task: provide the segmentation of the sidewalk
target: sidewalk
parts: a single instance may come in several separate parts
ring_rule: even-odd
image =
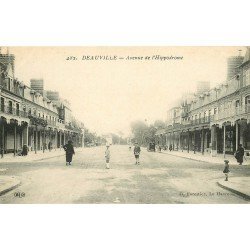
[[[210,154],[206,153],[203,155],[199,152],[193,153],[195,152],[191,151],[188,153],[185,151],[181,152],[183,151],[160,151],[163,153],[175,156],[193,160],[202,162],[206,162],[218,164],[224,164],[224,160],[226,159],[230,161],[229,162],[230,166],[237,166],[239,165],[233,155],[225,155],[225,159],[224,156],[222,154],[218,154],[217,156],[212,157]],[[247,161],[244,159],[243,166],[249,166],[250,168],[250,158],[248,158]]]
[[[188,159],[202,162],[206,162],[218,164],[222,164],[223,166],[225,158],[226,159],[230,161],[229,162],[230,166],[239,166],[239,165],[236,161],[235,157],[232,155],[228,155],[224,156],[219,154],[215,157],[210,156],[210,154],[206,154],[206,153],[203,155],[197,151],[195,155],[191,150],[190,153],[178,151],[162,151],[162,153],[184,158]],[[230,177],[229,175],[229,181],[219,180],[217,182],[218,185],[223,188],[244,198],[245,199],[250,201],[250,176],[238,177]],[[246,162],[245,158],[242,166],[249,167],[250,167],[250,159],[248,158]]]
[[[227,181],[221,180],[216,183],[221,187],[234,193],[250,201],[250,177],[229,177],[229,181]]]
[[[0,176],[0,196],[4,194],[9,191],[13,190],[15,188],[20,185],[21,182],[16,177],[6,176]]]
[[[27,156],[15,156],[12,154],[5,154],[3,158],[0,158],[0,165],[1,167],[1,163],[13,163],[17,162],[18,163],[23,162],[27,162],[38,161],[53,158],[66,155],[64,149],[57,149],[49,152],[48,150],[45,150],[44,154],[43,151],[37,151],[37,153],[36,155],[34,151],[30,151]],[[85,148],[75,148],[75,151],[76,153],[81,151]]]

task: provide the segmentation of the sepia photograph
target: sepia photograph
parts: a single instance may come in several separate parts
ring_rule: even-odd
[[[58,47],[2,46],[0,50],[0,184],[0,204],[249,204],[250,198],[250,46],[245,46],[179,46],[98,46],[94,47],[62,46]]]

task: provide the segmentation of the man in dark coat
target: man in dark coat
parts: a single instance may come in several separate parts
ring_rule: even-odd
[[[71,165],[72,159],[73,154],[75,154],[74,148],[71,140],[69,140],[67,144],[63,146],[64,149],[66,153],[66,165]]]
[[[22,150],[22,154],[21,152],[22,156],[27,156],[28,154],[28,148],[26,144],[24,144]]]
[[[49,151],[51,151],[52,147],[52,143],[53,142],[49,141],[48,146]]]
[[[238,148],[235,154],[235,158],[236,158],[238,163],[240,164],[238,165],[242,165],[243,161],[244,153],[244,147],[243,149],[242,144],[239,144]]]

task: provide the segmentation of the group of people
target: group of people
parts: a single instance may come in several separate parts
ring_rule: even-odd
[[[134,155],[136,160],[135,164],[138,165],[140,164],[139,158],[141,150],[140,147],[136,141],[134,149]],[[110,151],[109,149],[110,145],[107,145],[106,148],[105,153],[106,165],[106,169],[109,169],[110,167],[109,163],[110,161]],[[131,144],[129,147],[129,152],[131,149]]]
[[[64,149],[66,153],[66,165],[70,165],[72,164],[72,160],[73,156],[75,153],[73,144],[71,140],[69,140],[68,143],[63,146]],[[109,162],[110,164],[110,159],[111,155],[110,150],[110,145],[108,144],[107,143],[105,153],[106,169],[109,169],[110,167]],[[135,164],[138,165],[140,164],[139,158],[141,150],[140,145],[139,147],[138,143],[135,143],[134,152],[135,160],[136,160]],[[131,151],[131,146],[129,148]]]
[[[75,153],[72,141],[70,139],[67,144],[63,146],[64,149],[66,153],[66,165],[71,165],[72,159],[72,158]],[[244,149],[242,146],[242,144],[239,144],[237,151],[235,153],[235,157],[240,166],[241,164],[242,166],[244,155]],[[141,149],[137,142],[136,141],[134,148],[135,164],[138,165],[140,164],[139,155],[140,157]],[[111,155],[110,150],[110,144],[106,145],[105,155],[106,165],[106,169],[110,169],[110,159]],[[223,172],[225,175],[225,181],[228,181],[228,175],[230,171],[229,168],[229,162],[228,160],[224,160],[224,164],[225,163]],[[129,152],[131,149],[131,144],[129,147]]]

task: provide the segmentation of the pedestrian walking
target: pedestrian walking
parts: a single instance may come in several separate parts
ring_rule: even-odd
[[[63,146],[64,149],[66,153],[66,165],[71,165],[73,154],[75,154],[74,148],[71,140],[69,140],[67,144]]]
[[[235,154],[235,158],[236,158],[238,163],[240,164],[238,165],[242,165],[243,161],[244,153],[244,147],[243,149],[242,144],[239,144],[238,148]]]
[[[228,160],[224,160],[224,164],[225,162],[223,173],[224,173],[226,178],[225,177],[225,181],[228,181],[228,175],[230,171],[229,168],[229,161]]]
[[[109,169],[110,168],[109,164],[110,160],[110,154],[109,145],[107,145],[106,148],[105,153],[106,165],[106,169]]]
[[[140,164],[139,159],[140,154],[141,150],[140,147],[136,141],[134,149],[134,154],[136,161],[135,165],[139,165]]]
[[[170,153],[171,152],[173,148],[172,149],[172,144],[170,144],[169,149]]]
[[[53,150],[52,149],[52,143],[53,142],[49,141],[48,146],[49,151]]]

